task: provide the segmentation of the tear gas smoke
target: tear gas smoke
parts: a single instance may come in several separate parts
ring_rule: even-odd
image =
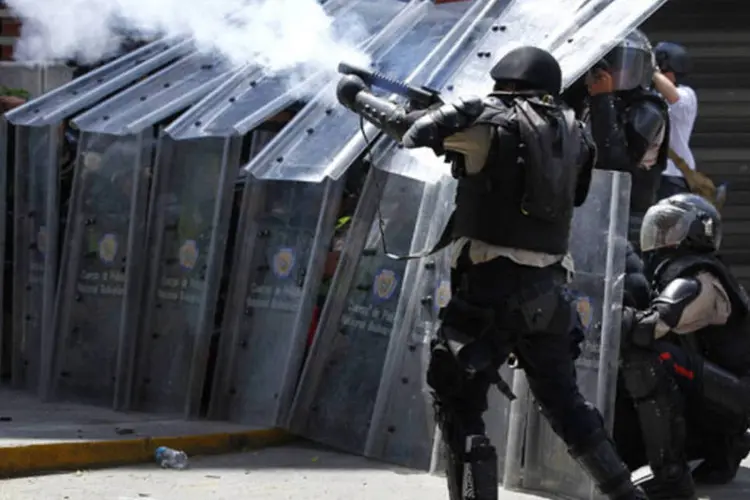
[[[7,0],[7,5],[23,23],[23,31],[15,49],[16,59],[51,62],[72,59],[88,64],[115,55],[125,36],[146,37],[169,36],[193,38],[199,51],[219,53],[235,66],[253,63],[276,75],[286,75],[295,83],[321,70],[336,75],[336,66],[342,60],[368,62],[367,56],[356,48],[355,39],[362,40],[363,21],[354,14],[347,13],[334,24],[333,19],[316,0]]]

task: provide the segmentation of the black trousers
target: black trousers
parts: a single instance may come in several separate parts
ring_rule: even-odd
[[[459,311],[451,321],[444,317],[442,326],[434,343],[428,374],[428,382],[442,411],[449,414],[460,435],[485,434],[482,415],[488,407],[487,393],[492,383],[491,376],[507,360],[508,354],[512,352],[526,373],[531,391],[553,429],[572,450],[586,448],[594,435],[601,435],[603,421],[598,411],[583,398],[577,386],[573,354],[578,346],[578,340],[571,333],[578,322],[572,299],[565,287],[566,272],[560,265],[538,268],[519,265],[506,258],[498,258],[483,264],[465,264],[465,258],[453,276],[454,295],[446,310],[454,306]],[[475,373],[458,364],[454,357],[444,355],[445,339],[452,329],[463,329],[462,334],[474,338],[481,345],[480,352],[491,354],[491,370]],[[492,325],[483,325],[468,313],[463,322],[461,310],[467,306],[493,312]]]

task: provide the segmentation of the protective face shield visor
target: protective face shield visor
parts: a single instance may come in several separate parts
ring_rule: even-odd
[[[646,88],[650,86],[654,72],[652,55],[651,51],[640,47],[629,46],[627,43],[616,47],[594,66],[591,71],[595,74],[597,70],[605,70],[612,76],[613,91],[624,91],[642,87]]]
[[[691,224],[697,220],[695,214],[672,204],[660,203],[649,208],[645,215],[641,226],[640,237],[640,244],[642,252],[647,252],[663,248],[676,247],[687,237]]]

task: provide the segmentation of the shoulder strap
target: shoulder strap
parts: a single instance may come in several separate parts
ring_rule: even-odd
[[[682,173],[689,185],[691,184],[690,179],[691,175],[694,171],[688,166],[686,161],[681,157],[670,147],[668,151],[668,155],[669,157]],[[690,187],[692,188],[692,184]]]

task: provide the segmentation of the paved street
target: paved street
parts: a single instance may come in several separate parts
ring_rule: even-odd
[[[369,461],[362,458],[323,450],[312,445],[295,445],[241,454],[191,459],[191,470],[162,470],[152,464],[114,469],[72,473],[0,481],[0,500],[240,500],[448,500],[443,479],[413,472]],[[702,498],[728,500],[750,499],[750,470],[744,469],[738,481],[732,488],[706,493]],[[503,492],[501,500],[518,500],[539,498],[534,496]]]

